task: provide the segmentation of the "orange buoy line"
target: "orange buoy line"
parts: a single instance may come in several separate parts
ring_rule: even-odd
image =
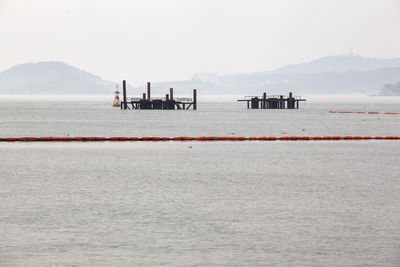
[[[347,113],[348,115],[348,113],[357,114],[378,114],[395,115],[400,114],[400,113],[396,112],[370,112],[372,111],[368,112],[361,112],[357,111],[359,112],[351,111],[336,111],[332,110],[328,112],[331,113],[339,113],[343,114]]]
[[[323,140],[327,141],[334,140],[400,140],[400,136],[283,136],[279,137],[271,136],[251,137],[235,136],[210,136],[188,137],[152,137],[147,136],[143,137],[12,137],[0,138],[0,142],[84,142],[119,141],[195,141],[311,141],[318,141]]]

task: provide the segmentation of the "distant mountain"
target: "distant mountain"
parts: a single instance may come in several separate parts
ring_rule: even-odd
[[[348,56],[333,56],[320,58],[303,64],[290,65],[271,71],[232,75],[219,75],[215,73],[204,73],[196,74],[189,80],[152,83],[153,96],[167,93],[168,88],[174,88],[176,94],[191,94],[192,89],[198,89],[199,94],[240,94],[247,95],[265,92],[274,94],[292,91],[297,94],[312,93],[322,94],[351,93],[355,92],[370,94],[378,94],[383,84],[394,83],[400,81],[400,59],[381,59],[347,55]],[[17,65],[0,73],[0,94],[111,94],[115,88],[115,83],[103,80],[100,77],[61,62],[40,62]],[[140,96],[145,90],[145,84],[134,89],[128,85],[128,96]]]
[[[259,94],[265,91],[268,93],[286,93],[290,91],[301,94],[307,93],[322,94],[349,93],[354,93],[377,94],[383,84],[396,82],[400,80],[400,59],[383,59],[365,58],[358,56],[337,56],[335,57],[324,57],[308,63],[286,66],[273,71],[231,75],[219,75],[211,73],[197,74],[190,80],[159,83],[152,84],[153,90],[157,93],[164,93],[166,88],[173,87],[177,93],[189,93],[192,88],[199,89],[199,92],[206,94]],[[138,89],[144,90],[144,85]]]
[[[30,63],[17,65],[2,72],[0,72],[0,94],[109,94],[113,92],[115,88],[115,83],[103,80],[100,77],[61,62],[39,62],[37,63]]]
[[[337,56],[331,56],[323,57],[307,63],[291,65],[285,66],[274,71],[274,72],[285,73],[304,73],[311,74],[327,72],[338,72],[361,71],[367,71],[387,68],[400,67],[400,59],[384,59],[363,57],[359,56],[345,55],[341,55]]]
[[[384,85],[380,92],[380,95],[385,96],[400,96],[400,81],[395,84],[388,84]]]

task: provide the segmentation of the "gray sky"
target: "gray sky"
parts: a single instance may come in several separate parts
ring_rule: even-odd
[[[107,80],[118,81],[126,78],[130,84],[137,85],[146,81],[162,81],[188,79],[195,73],[206,72],[228,74],[270,70],[288,64],[305,62],[323,56],[348,53],[352,47],[355,54],[372,57],[389,58],[400,57],[400,0],[212,0],[34,0],[0,0],[0,71],[20,63],[55,60],[65,62],[98,75]]]

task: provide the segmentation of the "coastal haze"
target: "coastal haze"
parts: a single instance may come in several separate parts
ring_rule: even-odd
[[[0,60],[0,71],[22,63],[48,61],[60,61],[97,75],[105,80],[118,81],[125,79],[135,87],[148,81],[157,82],[189,80],[196,73],[214,73],[225,75],[275,70],[287,65],[308,62],[322,57],[354,53],[365,57],[391,59],[400,57],[400,41],[396,34],[396,25],[400,25],[400,2],[396,0],[336,0],[316,1],[310,0],[292,1],[254,0],[250,1],[238,0],[167,0],[132,1],[118,0],[112,2],[104,0],[37,0],[0,0],[0,33],[1,39]]]
[[[310,62],[286,66],[270,71],[231,75],[219,75],[215,73],[196,73],[191,79],[183,81],[170,81],[153,83],[152,88],[154,93],[161,94],[170,88],[174,88],[176,93],[188,95],[193,88],[197,88],[202,95],[218,95],[259,94],[261,90],[276,94],[284,92],[293,91],[299,94],[344,94],[352,93],[365,94],[400,95],[400,91],[395,84],[400,81],[400,59],[385,59],[369,58],[352,55],[343,55],[319,58]],[[62,62],[41,62],[17,65],[0,73],[0,94],[58,94],[101,95],[111,94],[117,85],[121,85],[121,82],[105,81],[98,76]],[[145,84],[134,88],[128,84],[128,90],[130,94],[140,95],[140,92],[145,90]]]
[[[400,40],[395,27],[400,24],[400,2],[396,0],[277,1],[269,0],[151,0],[147,1],[63,0],[0,0],[0,266],[378,266],[400,266],[400,168],[400,140],[391,139],[279,141],[245,141],[83,142],[7,142],[6,137],[166,137],[227,136],[231,137],[290,136],[329,136],[400,137]],[[192,96],[192,89],[197,89],[197,110],[127,110],[112,106],[116,84],[121,91],[121,81],[126,79],[128,97],[142,96],[147,82],[151,82],[151,97],[164,96],[173,86],[175,98]],[[298,109],[246,109],[246,103],[235,101],[247,95],[286,94],[290,91],[306,99]]]

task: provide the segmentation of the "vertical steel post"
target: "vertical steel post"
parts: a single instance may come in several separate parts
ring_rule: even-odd
[[[127,103],[126,88],[126,80],[123,80],[123,108],[126,109],[127,109]]]
[[[195,89],[193,89],[193,110],[196,110],[197,108],[197,90]]]

